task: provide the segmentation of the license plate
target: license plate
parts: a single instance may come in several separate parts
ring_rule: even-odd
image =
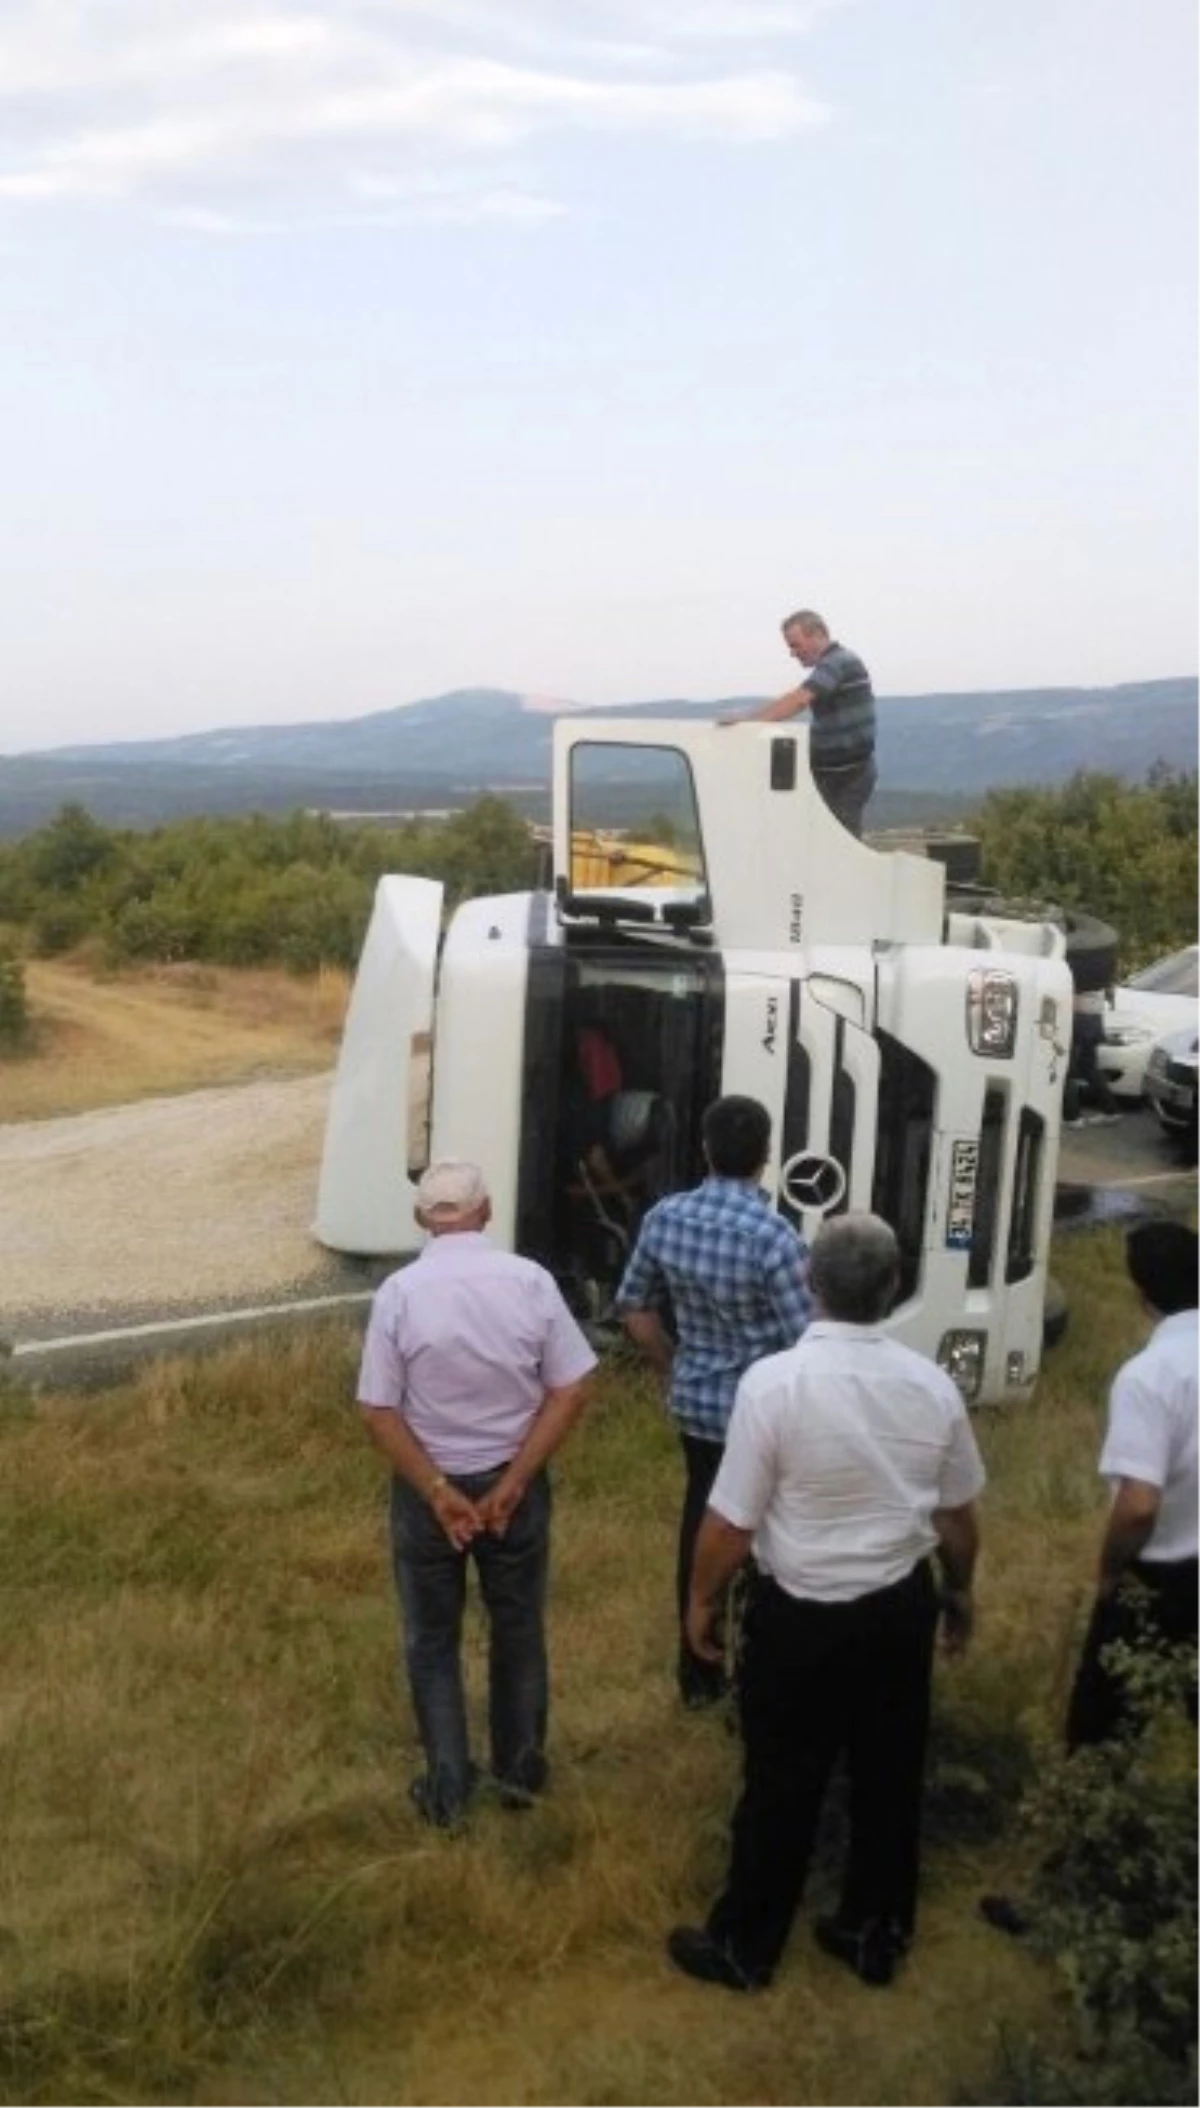
[[[974,1137],[954,1140],[952,1147],[951,1173],[945,1236],[946,1245],[955,1248],[969,1248],[971,1244],[979,1157],[979,1143]]]

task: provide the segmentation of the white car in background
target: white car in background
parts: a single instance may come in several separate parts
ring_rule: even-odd
[[[1194,1024],[1167,1034],[1156,1042],[1150,1054],[1145,1077],[1145,1095],[1165,1133],[1183,1143],[1194,1162],[1197,1145],[1198,1092],[1198,1035]]]
[[[1198,1009],[1200,946],[1193,944],[1152,963],[1115,989],[1105,1014],[1105,1034],[1097,1055],[1097,1067],[1117,1096],[1141,1098],[1147,1062],[1154,1044],[1163,1034],[1198,1025]]]

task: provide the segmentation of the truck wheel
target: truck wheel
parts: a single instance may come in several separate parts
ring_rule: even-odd
[[[1043,1317],[1043,1348],[1048,1351],[1060,1343],[1067,1329],[1069,1318],[1069,1307],[1065,1293],[1052,1275],[1047,1278]]]
[[[949,834],[928,837],[925,842],[926,857],[941,863],[945,871],[948,888],[963,885],[975,885],[980,880],[982,847],[978,836]]]

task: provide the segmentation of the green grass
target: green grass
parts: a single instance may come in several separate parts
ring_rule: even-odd
[[[962,2098],[983,2083],[1001,2034],[1062,2032],[1066,2008],[1053,1974],[976,1920],[976,1894],[1013,1874],[1012,1809],[1060,1715],[1090,1581],[1102,1497],[1094,1468],[1108,1377],[1139,1335],[1116,1235],[1065,1239],[1058,1269],[1073,1298],[1073,1323],[1030,1408],[982,1420],[990,1473],[977,1647],[963,1664],[939,1669],[921,1940],[903,1977],[885,1998],[866,1993],[817,1952],[802,1920],[773,1991],[745,2004],[674,1977],[661,1955],[665,1928],[706,1908],[723,1866],[738,1747],[721,1718],[679,1715],[672,1690],[671,1578],[679,1477],[670,1431],[634,1365],[614,1359],[593,1413],[559,1463],[555,1522],[553,1796],[529,1816],[484,1806],[461,1840],[420,1831],[404,1795],[419,1756],[397,1666],[381,1478],[352,1408],[357,1343],[342,1327],[149,1369],[127,1388],[0,1415],[0,2098],[12,2101],[262,2101],[917,2102]],[[809,1903],[827,1897],[842,1815],[834,1806]],[[483,1632],[474,1615],[467,1640],[472,1689],[482,1693]]]

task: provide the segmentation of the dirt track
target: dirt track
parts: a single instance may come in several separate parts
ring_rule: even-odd
[[[229,1311],[370,1287],[387,1269],[387,1262],[354,1262],[325,1252],[310,1235],[331,1073],[206,1089],[68,1117],[0,1125],[0,1335],[18,1343],[196,1313]],[[1165,1148],[1146,1110],[1113,1127],[1065,1137],[1059,1176],[1091,1186],[1132,1188],[1194,1202],[1195,1182]]]
[[[310,1234],[330,1075],[208,1089],[80,1115],[0,1126],[0,1333],[19,1339],[192,1311],[237,1306],[364,1285],[362,1269],[323,1251]]]

